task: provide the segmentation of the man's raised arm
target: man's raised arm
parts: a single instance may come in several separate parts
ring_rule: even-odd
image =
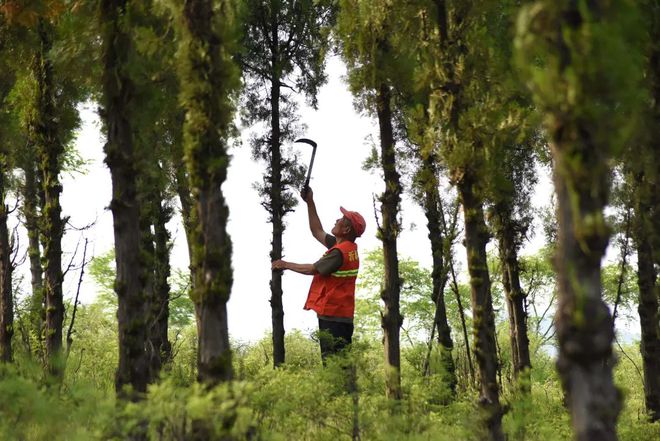
[[[307,204],[309,225],[310,230],[313,236],[322,244],[326,246],[325,240],[327,233],[323,229],[321,222],[318,215],[313,197],[313,193],[312,189],[308,186],[304,199]]]

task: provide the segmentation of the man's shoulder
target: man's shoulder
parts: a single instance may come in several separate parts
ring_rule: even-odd
[[[325,241],[326,248],[330,249],[330,248],[334,247],[337,243],[337,241],[336,237],[329,234],[326,234]]]

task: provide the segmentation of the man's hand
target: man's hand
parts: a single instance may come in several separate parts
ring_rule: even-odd
[[[272,262],[271,269],[274,270],[284,270],[288,269],[287,264],[289,263],[285,261],[280,259],[281,260],[276,260]]]
[[[301,198],[308,204],[309,204],[314,201],[313,200],[313,192],[312,188],[308,186],[309,187],[307,187],[301,191]]]

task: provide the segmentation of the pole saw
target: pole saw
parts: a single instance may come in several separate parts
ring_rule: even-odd
[[[311,173],[314,162],[317,145],[315,141],[305,138],[301,138],[294,141],[297,143],[304,143],[312,146],[312,154],[305,181],[301,191],[301,195],[303,199],[305,199],[309,188],[309,184],[311,176]]]

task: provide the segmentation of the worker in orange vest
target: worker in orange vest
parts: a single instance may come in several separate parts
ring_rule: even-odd
[[[354,309],[355,305],[355,284],[359,267],[359,254],[355,240],[364,233],[366,226],[365,220],[359,213],[339,207],[343,216],[336,220],[330,234],[325,232],[318,216],[311,188],[308,188],[304,197],[308,210],[309,227],[313,236],[328,249],[318,261],[312,264],[301,264],[278,260],[272,262],[272,269],[288,270],[307,275],[314,275],[304,309],[316,311],[319,323],[319,339],[324,363],[327,356],[339,352],[352,342]]]

